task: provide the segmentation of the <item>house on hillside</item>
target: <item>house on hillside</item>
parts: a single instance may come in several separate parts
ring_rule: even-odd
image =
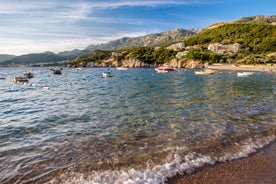
[[[187,50],[196,49],[200,49],[200,45],[191,45],[193,46],[188,46],[184,48]]]
[[[209,50],[213,52],[218,54],[229,53],[235,53],[239,51],[240,49],[241,51],[241,45],[242,44],[236,43],[229,45],[224,45],[219,43],[215,43],[213,44],[209,44],[208,49]]]
[[[185,48],[185,43],[184,42],[180,42],[175,44],[174,44],[167,47],[167,49],[171,49],[175,51],[177,51],[181,50]]]

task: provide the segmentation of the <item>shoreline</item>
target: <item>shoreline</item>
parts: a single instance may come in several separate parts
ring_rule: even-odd
[[[206,67],[207,69],[220,70],[232,70],[237,71],[241,70],[252,71],[271,72],[276,72],[276,65],[269,66],[267,65],[261,64],[263,65],[242,65],[226,64],[212,64],[214,65],[209,65]]]
[[[209,165],[202,168],[196,169],[194,173],[187,175],[178,175],[172,178],[168,179],[167,184],[202,184],[200,183],[209,184],[218,184],[222,183],[241,184],[271,184],[275,183],[276,179],[276,140],[275,140],[256,152],[253,153],[247,157],[234,160],[223,163],[219,163],[214,165]]]

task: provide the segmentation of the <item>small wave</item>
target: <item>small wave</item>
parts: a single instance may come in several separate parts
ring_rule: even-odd
[[[213,165],[218,162],[222,162],[226,161],[240,158],[245,157],[275,140],[275,136],[271,136],[264,138],[258,138],[255,140],[251,139],[251,138],[238,144],[239,149],[234,153],[229,152],[220,157],[213,157],[206,155],[204,155],[194,152],[189,153],[182,157],[176,152],[169,154],[165,162],[162,164],[151,167],[145,168],[144,170],[131,168],[116,170],[92,171],[93,172],[84,173],[72,172],[68,171],[64,173],[57,179],[59,183],[90,183],[96,184],[105,183],[112,183],[117,184],[121,183],[142,184],[146,183],[150,184],[154,184],[165,183],[167,179],[172,177],[178,174],[191,174],[197,168],[202,167],[206,165]]]

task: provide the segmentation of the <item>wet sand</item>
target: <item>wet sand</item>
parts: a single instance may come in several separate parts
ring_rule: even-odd
[[[276,184],[276,140],[274,142],[266,146],[262,149],[252,154],[248,157],[239,159],[224,163],[220,163],[213,166],[207,166],[203,168],[199,169],[192,174],[183,176],[179,175],[169,180],[167,184],[223,184]]]
[[[238,71],[239,70],[254,71],[271,72],[276,72],[276,65],[271,66],[263,65],[242,65],[226,64],[212,64],[214,65],[210,65],[206,68],[210,69],[219,70],[234,70]]]

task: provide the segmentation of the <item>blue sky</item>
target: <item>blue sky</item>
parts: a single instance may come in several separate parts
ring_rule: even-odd
[[[98,44],[103,43],[123,37],[133,37],[142,36],[147,34],[167,31],[176,28],[182,28],[186,29],[195,28],[204,28],[217,22],[230,21],[243,17],[258,15],[276,15],[276,0],[266,0],[262,1],[258,0],[49,0],[45,1],[33,0],[0,0],[0,54],[10,54],[19,55],[31,53],[38,53],[48,51],[57,52],[76,49],[83,49],[91,44]]]

